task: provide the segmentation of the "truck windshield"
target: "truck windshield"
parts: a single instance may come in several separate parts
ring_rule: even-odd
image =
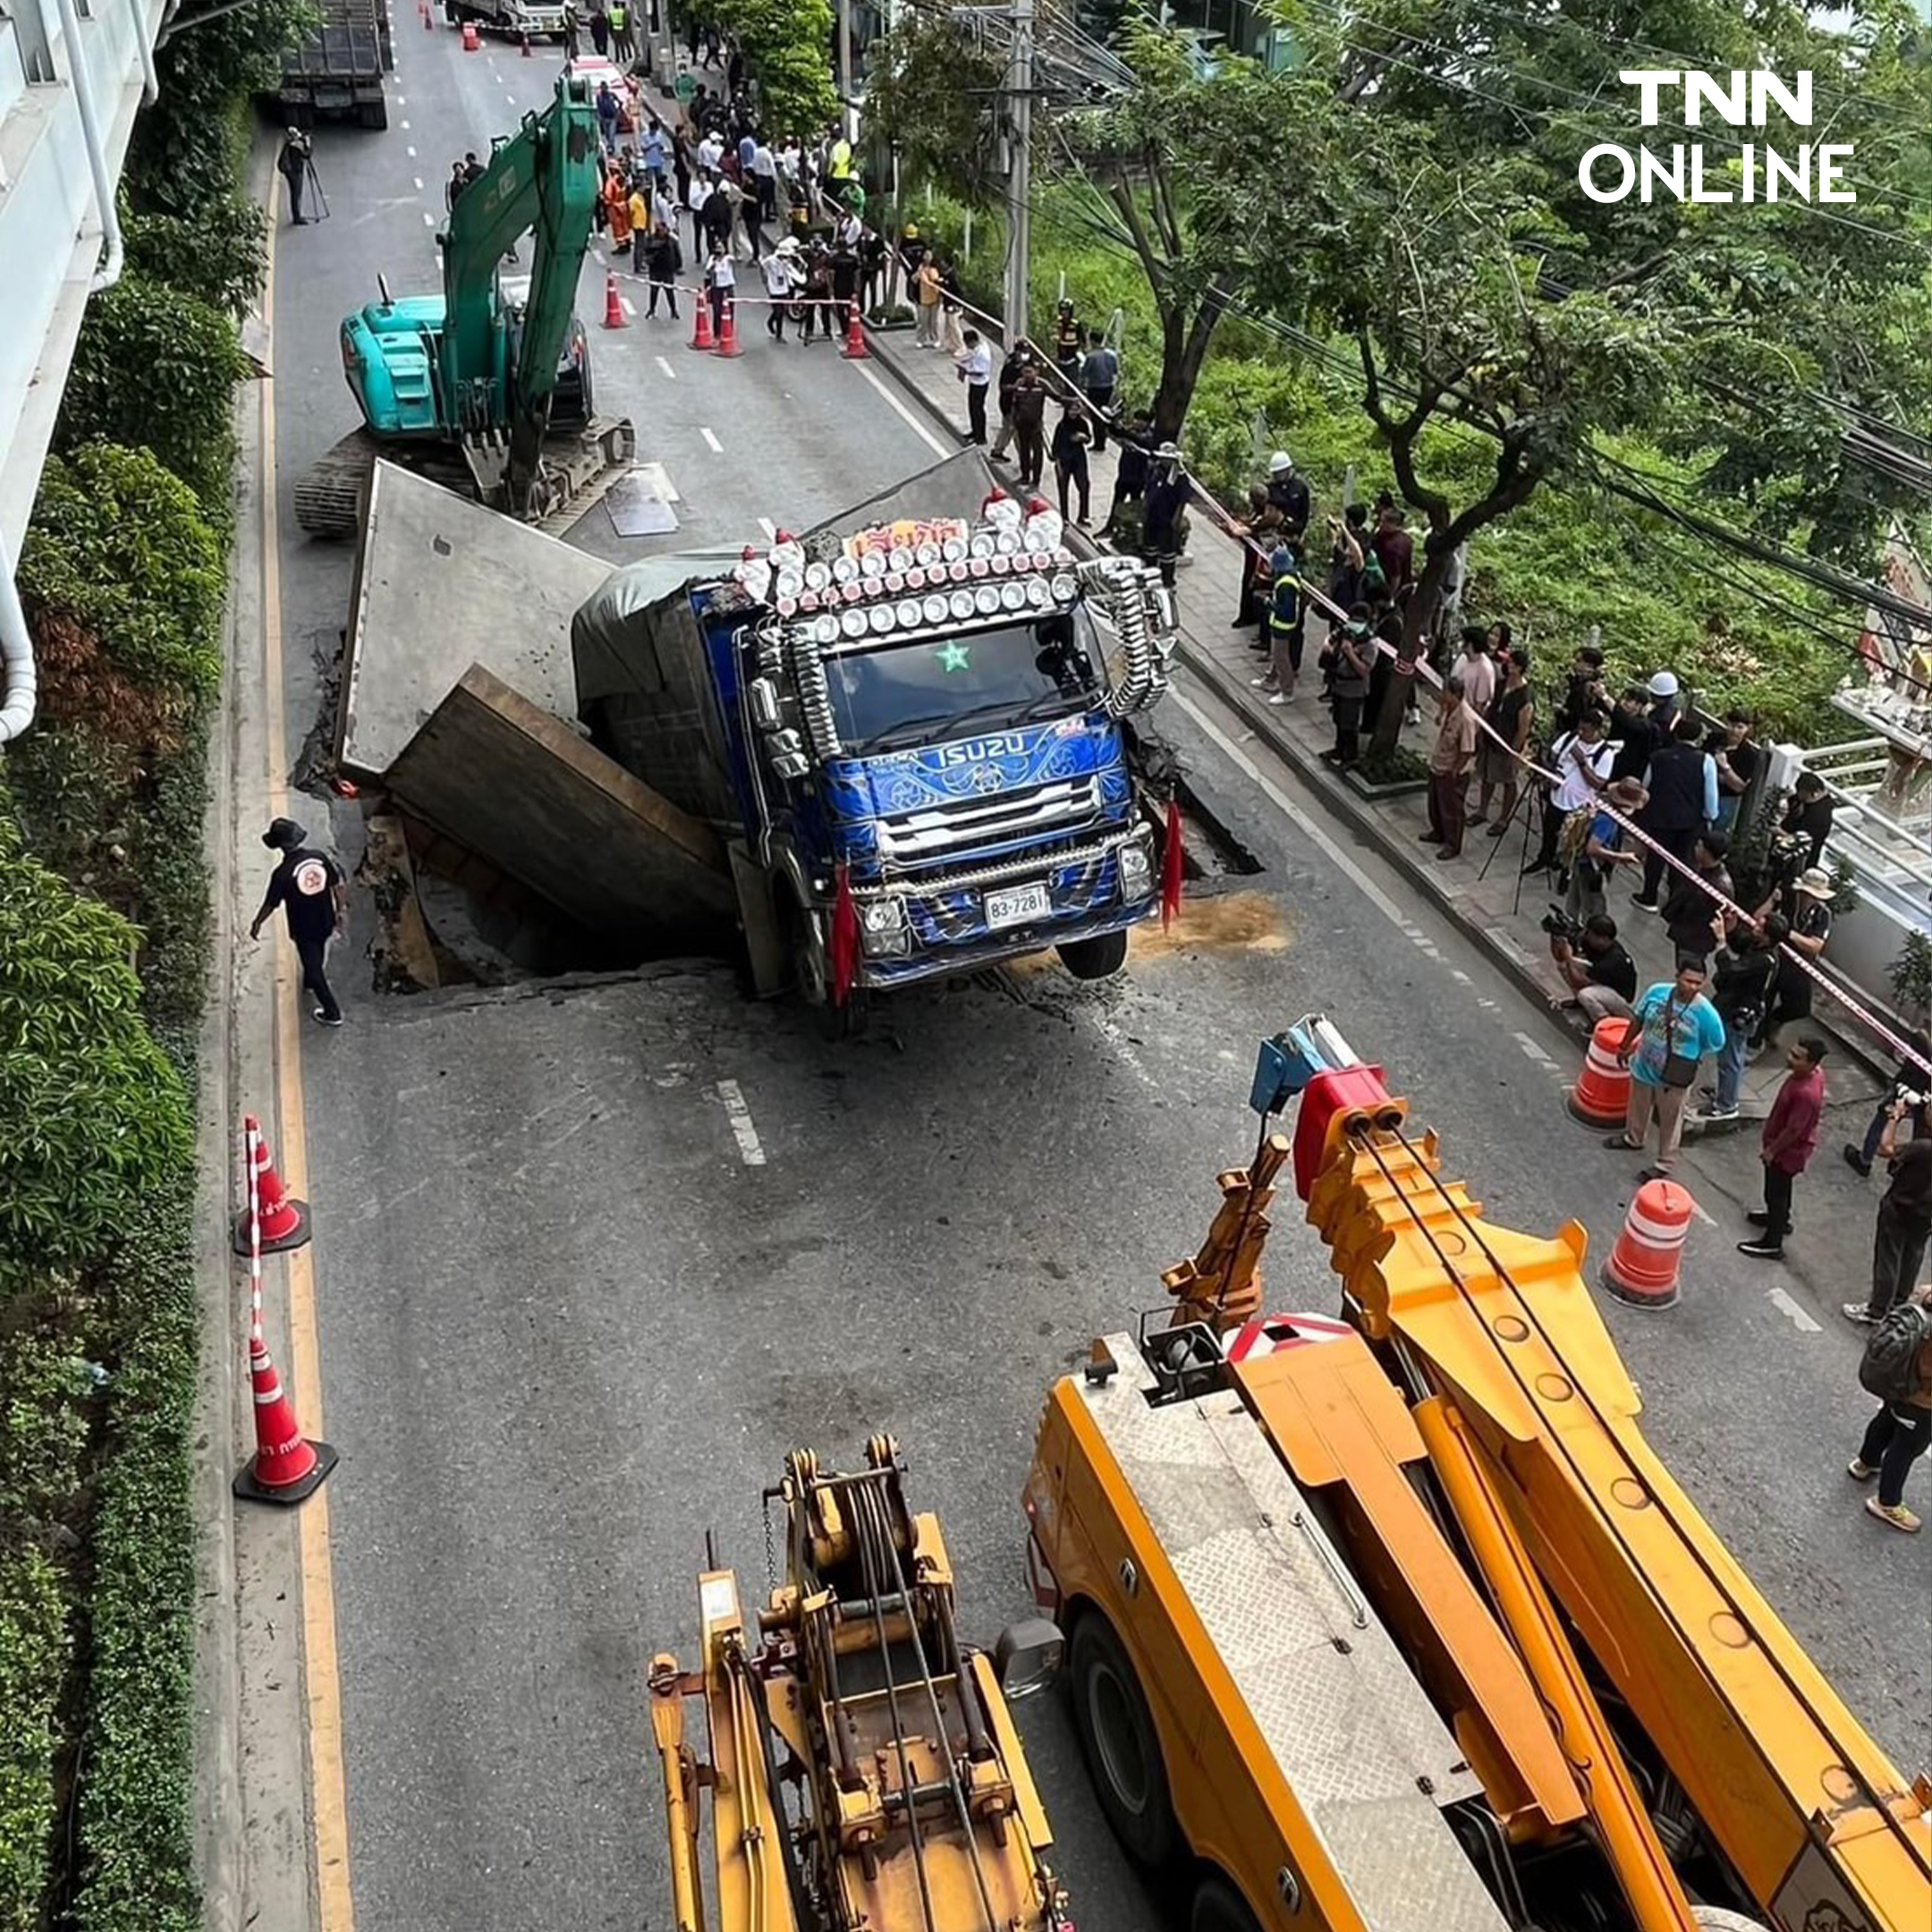
[[[982,728],[1071,711],[1097,699],[1096,682],[1086,620],[1059,613],[1039,620],[901,643],[829,657],[825,667],[840,737],[853,749],[877,750],[953,726]]]

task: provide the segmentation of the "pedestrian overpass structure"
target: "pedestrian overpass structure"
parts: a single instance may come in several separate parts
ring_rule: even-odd
[[[14,564],[33,504],[88,300],[120,275],[123,250],[114,200],[136,113],[156,90],[153,50],[178,0],[0,0],[0,661],[4,661],[4,691],[0,696],[0,744],[24,728],[31,711],[32,674],[13,579]]]

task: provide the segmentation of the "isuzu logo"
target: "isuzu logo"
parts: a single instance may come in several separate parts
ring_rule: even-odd
[[[1027,741],[1022,733],[1006,733],[960,742],[939,748],[938,756],[941,766],[947,768],[976,764],[1005,756],[1024,756],[1028,750]]]

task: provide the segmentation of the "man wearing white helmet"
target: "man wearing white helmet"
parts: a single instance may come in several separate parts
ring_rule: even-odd
[[[1656,727],[1658,741],[1665,741],[1672,735],[1681,708],[1679,682],[1674,673],[1662,669],[1649,679],[1646,689],[1651,701],[1648,714]]]
[[[1298,552],[1311,513],[1311,494],[1306,480],[1297,472],[1291,454],[1279,449],[1270,458],[1267,487],[1269,500],[1283,513],[1283,535]]]

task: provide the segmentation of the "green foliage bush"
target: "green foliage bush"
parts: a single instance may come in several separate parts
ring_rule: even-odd
[[[192,1225],[193,1168],[185,1158],[130,1207],[123,1239],[100,1283],[117,1349],[109,1383],[95,1521],[87,1775],[80,1787],[81,1883],[76,1910],[77,1932],[195,1932],[199,1924],[188,1794],[192,1771],[193,1522],[190,1451],[196,1368],[196,1305]]]
[[[11,828],[0,826],[0,1117],[10,1124],[0,1139],[0,1252],[55,1266],[87,1264],[112,1246],[124,1223],[129,1201],[191,1157],[191,1132],[180,1080],[141,1020],[141,987],[131,965],[136,936],[126,922],[21,852]]]
[[[267,263],[265,219],[261,208],[233,191],[210,198],[189,213],[124,211],[123,228],[129,269],[154,283],[165,282],[214,309],[237,318],[245,313],[262,281]]]
[[[232,424],[232,391],[249,371],[233,320],[203,300],[132,272],[89,303],[76,349],[56,435],[62,448],[98,438],[148,449],[194,491],[205,517],[225,530],[231,526],[234,443]]]
[[[94,637],[110,665],[128,679],[189,699],[212,699],[221,674],[220,625],[225,590],[221,539],[199,509],[195,494],[147,450],[89,441],[47,464],[32,523],[21,548],[18,581],[30,620],[50,614],[71,616]]]
[[[61,1736],[59,1709],[71,1648],[65,1592],[60,1573],[45,1550],[30,1543],[15,1546],[0,1546],[0,1709],[6,1720],[0,1727],[0,1932],[41,1932],[47,1849],[57,1813],[55,1764]]]
[[[793,132],[809,139],[835,117],[839,108],[829,64],[835,15],[829,0],[713,0],[707,15],[727,35],[736,39],[758,88],[761,116],[772,134]]]

